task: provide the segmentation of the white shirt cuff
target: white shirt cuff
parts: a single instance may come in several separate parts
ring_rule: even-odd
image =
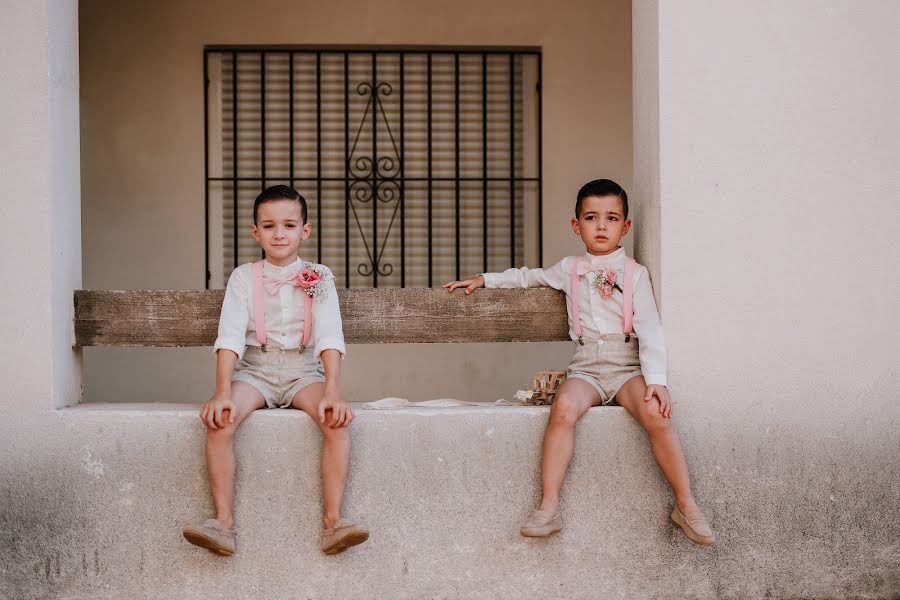
[[[218,338],[213,347],[214,353],[221,349],[225,349],[233,351],[237,356],[239,361],[245,352],[246,344],[245,340],[240,340],[225,338]]]
[[[645,383],[648,385],[654,385],[667,386],[667,379],[665,374],[644,374]]]
[[[314,358],[318,360],[324,350],[331,349],[338,350],[341,354],[342,359],[346,353],[346,349],[344,341],[340,338],[332,337],[330,338],[324,338],[318,341],[315,349]]]

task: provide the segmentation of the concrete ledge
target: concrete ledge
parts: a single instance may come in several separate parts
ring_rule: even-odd
[[[8,422],[1,431],[17,449],[6,453],[0,468],[0,598],[415,598],[630,597],[634,598],[895,597],[900,587],[900,526],[897,519],[900,489],[896,451],[866,440],[784,436],[769,447],[760,431],[722,435],[697,422],[681,431],[700,498],[719,534],[720,545],[710,550],[694,546],[668,523],[670,496],[652,460],[644,435],[621,408],[593,408],[579,425],[576,457],[564,489],[564,534],[546,541],[520,538],[516,526],[537,502],[541,438],[548,411],[546,407],[361,410],[352,426],[354,446],[344,512],[371,527],[371,542],[334,558],[318,552],[320,489],[318,466],[321,439],[314,424],[299,411],[261,411],[251,416],[237,437],[239,464],[236,501],[239,535],[238,555],[225,560],[190,546],[179,536],[182,524],[211,515],[203,452],[203,428],[192,405],[86,405],[58,411],[27,426]]]

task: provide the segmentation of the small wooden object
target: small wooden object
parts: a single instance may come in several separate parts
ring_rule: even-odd
[[[566,378],[566,371],[548,370],[541,370],[533,377],[532,396],[531,401],[536,404],[550,404],[553,400],[558,389],[561,384]]]

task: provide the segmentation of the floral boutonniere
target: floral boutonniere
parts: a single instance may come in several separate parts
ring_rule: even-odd
[[[592,288],[604,298],[612,297],[614,289],[622,292],[622,288],[617,284],[617,274],[614,270],[604,267],[594,272],[595,277],[591,284]]]
[[[316,266],[307,266],[300,270],[296,276],[296,286],[304,290],[307,295],[312,298],[317,298],[322,296],[326,291],[325,287],[320,285],[322,281],[328,278],[328,274],[323,268]]]

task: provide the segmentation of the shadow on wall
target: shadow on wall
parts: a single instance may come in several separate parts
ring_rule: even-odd
[[[373,344],[349,345],[347,355],[342,364],[342,387],[346,398],[356,401],[370,401],[386,397],[399,397],[415,400],[450,398],[481,402],[512,398],[516,390],[529,388],[536,371],[550,369],[565,369],[572,354],[572,344],[568,342],[536,343],[428,344]],[[199,403],[208,400],[214,388],[215,358],[210,348],[114,348],[88,347],[84,350],[84,402],[162,402]]]

